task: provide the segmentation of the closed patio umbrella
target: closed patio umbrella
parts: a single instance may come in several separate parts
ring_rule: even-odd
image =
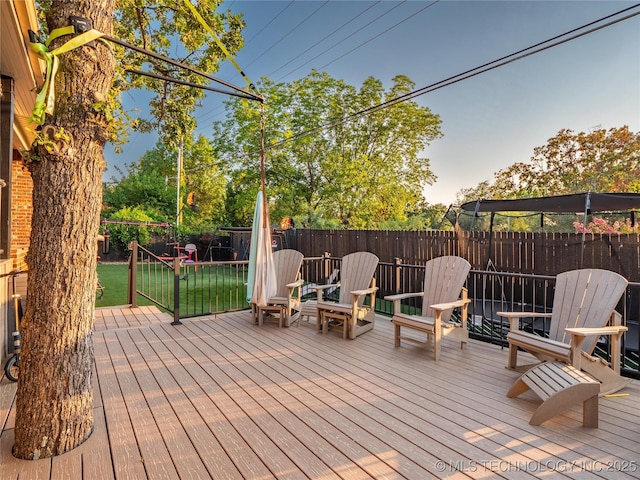
[[[264,102],[261,106],[261,129],[260,168],[261,185],[257,196],[252,229],[247,286],[247,301],[259,307],[265,307],[269,298],[275,295],[277,288],[277,280],[274,266],[270,225],[265,190],[265,139],[264,116]]]
[[[258,306],[262,307],[266,306],[268,299],[276,293],[277,287],[277,281],[275,271],[273,267],[273,256],[271,234],[269,223],[268,210],[263,192],[259,190],[257,197],[252,230],[249,261],[247,288],[247,301]]]

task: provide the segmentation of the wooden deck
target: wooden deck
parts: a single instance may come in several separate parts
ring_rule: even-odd
[[[59,457],[31,462],[14,459],[10,453],[13,442],[15,384],[3,379],[0,385],[0,479],[124,479],[239,479],[492,478],[640,478],[640,382],[634,381],[623,396],[600,399],[600,429],[583,429],[581,405],[537,428],[527,423],[539,403],[532,394],[509,400],[505,394],[519,375],[505,369],[508,353],[497,346],[471,341],[466,351],[445,339],[440,362],[435,364],[429,351],[410,344],[394,351],[391,324],[387,318],[379,317],[374,330],[353,340],[343,340],[334,332],[321,336],[312,325],[279,329],[277,325],[253,326],[248,311],[188,320],[178,327],[170,325],[171,317],[150,307],[98,310],[95,339],[96,377],[95,431],[89,440],[75,450]]]

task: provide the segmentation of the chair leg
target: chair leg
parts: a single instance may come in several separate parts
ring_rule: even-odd
[[[589,428],[598,428],[599,420],[599,415],[598,396],[596,395],[590,398],[589,398],[583,402],[583,426]]]
[[[401,329],[400,325],[394,322],[394,347],[398,348],[399,346],[400,348],[400,329]]]
[[[322,333],[322,334],[326,334],[328,331],[328,320],[326,317],[326,312],[324,310],[320,311],[318,322],[319,320],[320,324],[319,322],[319,328]]]
[[[517,356],[518,348],[517,346],[510,343],[509,345],[508,362],[507,368],[510,369],[515,369],[517,365]]]

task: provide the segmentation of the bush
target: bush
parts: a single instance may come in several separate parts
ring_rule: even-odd
[[[631,221],[628,217],[622,221],[616,220],[612,222],[606,219],[595,217],[586,226],[582,223],[576,220],[573,224],[577,233],[613,234],[623,234],[640,233],[640,225],[632,225]]]
[[[136,225],[135,223],[143,224],[156,221],[147,210],[141,207],[137,206],[132,208],[125,207],[116,212],[111,216],[110,220],[122,221],[124,224],[119,224],[109,225],[110,241],[122,249],[126,249],[129,243],[135,240],[142,246],[148,245],[151,239],[151,231],[154,227],[142,225]],[[125,224],[130,221],[133,224]]]

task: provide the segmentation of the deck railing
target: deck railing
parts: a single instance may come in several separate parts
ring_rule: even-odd
[[[130,276],[129,303],[135,305],[136,295],[140,295],[172,313],[176,324],[183,318],[247,309],[246,289],[248,261],[238,261],[185,263],[183,258],[159,257],[134,243],[130,263]],[[468,322],[471,338],[505,346],[509,326],[507,320],[496,314],[500,311],[522,311],[551,312],[555,277],[479,270],[471,270],[466,284],[471,300]],[[392,303],[384,300],[384,296],[396,293],[421,291],[424,277],[424,265],[408,265],[397,259],[392,263],[380,262],[375,275],[378,288],[375,308],[377,312],[390,317],[392,313]],[[626,293],[617,308],[630,330],[623,338],[623,366],[625,374],[640,377],[638,350],[638,318],[640,314],[640,283],[630,283]],[[339,275],[341,259],[332,257],[327,253],[320,257],[308,257],[303,260],[302,273],[306,285],[303,289],[303,299],[313,299],[317,294],[309,285],[323,284]],[[541,334],[548,330],[548,319],[532,318],[523,319],[523,328]],[[608,359],[608,345],[604,339],[598,345],[598,355]],[[417,311],[420,307],[419,299],[407,299],[403,306]]]
[[[173,314],[175,324],[179,324],[181,319],[191,317],[240,310],[248,308],[246,297],[247,289],[246,285],[248,261],[204,262],[185,262],[183,257],[170,258],[158,256],[134,242],[130,248],[128,302],[135,307],[137,294],[141,296]]]
[[[472,300],[468,313],[468,327],[472,338],[507,347],[506,336],[509,330],[509,323],[506,319],[496,314],[501,311],[551,312],[552,308],[555,283],[555,276],[548,276],[512,273],[482,270],[471,270],[465,286]],[[404,265],[397,259],[394,263],[380,263],[376,275],[378,288],[376,303],[376,311],[388,315],[392,314],[392,304],[383,300],[384,296],[394,293],[413,292],[421,292],[424,279],[424,265]],[[625,294],[616,308],[629,330],[622,338],[622,354],[621,365],[625,375],[640,378],[639,334],[640,300],[640,283],[630,282]],[[523,329],[541,335],[549,331],[549,318],[532,317],[521,319]],[[596,348],[596,355],[608,360],[609,355],[608,337],[602,337]],[[421,307],[420,299],[408,299],[403,302],[406,308],[417,310]]]

